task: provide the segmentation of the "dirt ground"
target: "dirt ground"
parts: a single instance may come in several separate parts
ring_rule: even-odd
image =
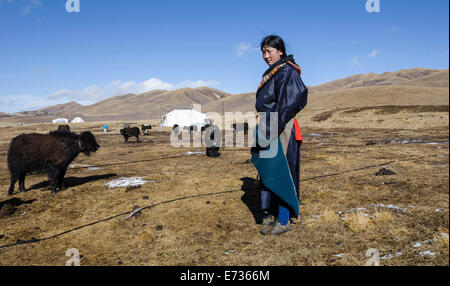
[[[279,236],[262,236],[259,231],[257,172],[250,162],[249,148],[224,148],[219,158],[210,158],[193,152],[204,152],[204,148],[173,148],[169,141],[169,129],[155,128],[138,143],[132,137],[126,145],[118,131],[124,122],[110,122],[110,133],[102,133],[101,122],[70,126],[74,132],[93,131],[101,148],[92,156],[79,155],[66,175],[67,190],[51,195],[46,175],[29,175],[26,179],[27,192],[19,194],[17,185],[13,196],[7,196],[9,180],[6,158],[9,141],[19,133],[44,132],[55,129],[55,125],[45,124],[0,127],[0,265],[66,265],[66,250],[76,248],[81,255],[81,265],[365,265],[369,258],[365,253],[372,247],[378,251],[381,265],[449,265],[449,135],[447,110],[423,111],[399,110],[397,114],[380,112],[376,109],[331,112],[323,116],[323,110],[307,113],[302,125],[304,140],[301,156],[301,201],[299,218],[293,220],[293,230]],[[148,182],[140,187],[109,188],[107,183],[122,178],[140,177]],[[373,125],[357,125],[355,116],[363,117]],[[437,123],[410,126],[410,122],[420,122],[428,119]],[[384,168],[395,173],[391,175],[375,175]],[[144,209],[128,218],[137,207]],[[411,118],[408,122],[401,118],[402,114]]]

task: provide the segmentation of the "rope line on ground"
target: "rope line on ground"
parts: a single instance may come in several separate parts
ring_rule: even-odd
[[[129,211],[118,214],[102,219],[70,229],[65,231],[48,237],[40,238],[33,238],[29,240],[19,240],[15,243],[3,245],[0,246],[0,249],[2,249],[20,245],[35,243],[52,239],[81,229],[87,227],[119,217],[125,215],[130,214],[134,212],[135,211]],[[178,201],[183,200],[194,198],[210,196],[230,193],[238,191],[236,190],[228,190],[230,191],[225,191],[213,193],[201,194],[173,199],[153,204],[148,206],[142,207],[140,211],[147,209],[150,209],[159,205],[165,204]]]
[[[25,241],[19,240],[15,243],[0,246],[0,250],[1,249],[7,248],[19,245],[34,243],[43,241],[55,238],[77,230],[110,220],[123,215],[131,214],[135,210],[131,211],[125,212],[108,217],[104,219],[99,220],[80,226],[76,227],[54,235],[47,237],[38,239],[34,238]],[[346,173],[372,168],[379,167],[391,164],[397,162],[401,162],[414,161],[426,158],[432,157],[436,157],[439,155],[430,155],[421,157],[402,160],[394,160],[380,164],[372,165],[358,168],[341,172],[303,179],[300,180],[300,182],[327,177],[340,175]],[[150,209],[154,207],[159,205],[173,202],[192,198],[208,196],[237,192],[237,190],[231,190],[227,191],[219,192],[214,193],[202,194],[179,198],[169,200],[153,204],[153,205],[142,207],[141,210]],[[161,157],[141,161],[148,161],[162,159],[167,157]],[[170,157],[171,158],[179,157],[185,155],[175,155]],[[82,168],[89,168],[87,167],[79,167]],[[124,164],[124,162],[118,164]]]

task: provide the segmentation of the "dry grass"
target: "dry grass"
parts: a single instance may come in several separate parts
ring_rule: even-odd
[[[441,232],[436,234],[435,234],[433,238],[436,242],[438,246],[441,250],[446,251],[448,254],[449,248],[449,236],[448,232]],[[448,230],[449,229],[445,230],[448,231]]]
[[[355,213],[347,214],[344,216],[345,224],[351,231],[356,232],[360,232],[371,231],[375,228],[374,227],[373,223],[366,213],[360,212],[359,211]]]
[[[364,265],[368,258],[364,255],[369,247],[380,250],[381,265],[448,265],[448,236],[449,220],[449,185],[448,120],[432,129],[404,128],[408,121],[387,115],[377,114],[395,128],[333,127],[329,121],[339,119],[339,111],[324,122],[322,127],[301,124],[304,137],[302,156],[300,217],[294,220],[293,230],[280,236],[263,236],[259,234],[258,201],[258,189],[255,183],[256,171],[248,161],[251,157],[247,148],[225,148],[220,158],[212,159],[201,155],[183,156],[188,151],[205,151],[201,148],[171,148],[166,129],[154,128],[149,137],[141,137],[146,142],[125,144],[118,131],[124,122],[109,122],[112,133],[102,134],[102,122],[70,126],[75,131],[93,130],[101,147],[97,153],[89,157],[80,155],[74,163],[86,165],[104,165],[97,170],[70,169],[65,177],[70,187],[54,196],[43,183],[48,179],[42,175],[26,176],[27,193],[14,193],[13,199],[19,200],[14,213],[0,216],[0,246],[23,240],[46,238],[69,230],[73,230],[49,240],[0,249],[0,265],[65,265],[67,258],[64,254],[68,248],[77,248],[82,256],[81,265]],[[6,152],[11,138],[23,132],[47,132],[56,126],[49,124],[35,124],[22,127],[8,126],[0,128],[0,205],[11,198],[6,195],[9,177],[6,165]],[[109,189],[105,184],[113,179],[136,176],[152,181],[136,189],[117,188]],[[139,216],[123,219],[129,213],[112,217],[133,210],[134,206],[146,207]],[[396,171],[396,176],[374,176],[381,167]],[[419,256],[421,251],[433,251],[435,256]],[[167,159],[150,159],[175,154],[181,157]],[[369,112],[368,120],[372,120],[373,110],[366,110],[359,113]],[[422,140],[415,143],[400,143],[411,139]],[[440,116],[440,112],[428,112],[428,116]],[[424,245],[420,248],[411,247],[418,242]],[[419,116],[400,112],[402,116]],[[373,166],[387,162],[391,163],[378,167]],[[367,145],[367,141],[374,141],[375,145]]]
[[[377,223],[389,223],[393,221],[394,219],[394,217],[390,211],[376,211],[373,216],[374,221]]]

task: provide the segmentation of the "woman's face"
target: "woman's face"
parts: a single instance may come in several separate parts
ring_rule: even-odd
[[[262,52],[263,58],[268,65],[270,66],[279,61],[283,53],[275,48],[265,45],[262,49]]]

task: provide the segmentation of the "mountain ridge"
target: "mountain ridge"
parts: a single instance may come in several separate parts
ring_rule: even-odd
[[[45,119],[59,117],[71,117],[80,116],[89,120],[102,120],[109,118],[116,120],[145,119],[157,119],[174,109],[191,109],[193,104],[201,104],[203,113],[212,111],[220,113],[232,111],[238,111],[243,112],[254,111],[255,92],[235,94],[230,94],[220,90],[208,87],[191,88],[187,87],[175,90],[154,90],[139,94],[130,93],[111,97],[90,105],[84,106],[74,101],[67,103],[50,106],[34,111],[25,111],[12,114],[0,113],[0,118],[11,117],[35,117]],[[356,106],[375,105],[391,103],[401,105],[424,104],[448,104],[449,69],[439,69],[413,68],[415,69],[404,69],[393,72],[358,74],[328,82],[320,85],[309,87],[309,100],[307,108],[334,108],[338,106]]]

